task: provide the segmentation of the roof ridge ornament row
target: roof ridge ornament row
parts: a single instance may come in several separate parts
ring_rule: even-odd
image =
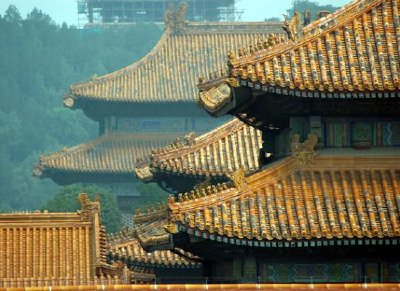
[[[176,10],[171,4],[165,14],[165,30],[178,34],[184,32],[187,24],[188,24],[188,19],[187,21],[186,16],[188,9],[188,4],[185,2],[181,2]]]

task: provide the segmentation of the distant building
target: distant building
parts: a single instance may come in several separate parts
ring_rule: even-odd
[[[231,181],[221,184],[205,183],[169,199],[164,215],[153,211],[153,223],[147,221],[138,227],[147,239],[142,239],[144,247],[153,249],[179,248],[202,258],[205,272],[211,281],[235,283],[259,282],[266,283],[321,283],[350,282],[349,287],[360,289],[359,283],[400,282],[400,257],[398,251],[400,240],[400,85],[399,67],[400,39],[399,1],[377,0],[356,0],[339,10],[303,27],[298,13],[283,23],[289,39],[281,41],[271,37],[258,45],[257,39],[246,51],[231,52],[227,61],[229,70],[224,78],[211,78],[200,83],[200,105],[212,116],[233,115],[262,133],[262,142],[256,143],[251,151],[243,147],[243,140],[231,139],[232,131],[220,130],[220,134],[203,134],[204,140],[161,152],[165,156],[150,165],[155,180],[170,175],[169,181],[174,182],[173,174],[181,174],[179,182],[190,178],[185,169],[195,168],[213,178],[220,174],[219,140],[228,154],[223,157],[225,173]],[[259,169],[247,168],[254,155],[260,149],[264,160]],[[157,223],[164,226],[157,238],[149,238]],[[232,173],[232,165],[242,165],[239,169]],[[143,214],[136,215],[138,223]],[[199,155],[185,156],[200,151]]]
[[[196,257],[186,252],[174,253],[168,250],[148,253],[144,250],[130,232],[125,231],[106,237],[105,229],[101,222],[99,201],[90,201],[85,193],[81,193],[78,199],[81,205],[81,209],[74,213],[51,213],[44,211],[13,213],[0,213],[0,289],[7,288],[22,288],[16,290],[24,290],[30,287],[43,287],[47,290],[57,286],[71,286],[62,290],[77,290],[76,286],[148,283],[153,282],[156,275],[173,277],[177,270],[186,276],[194,276],[202,273],[202,265]]]
[[[108,187],[116,196],[126,224],[131,224],[132,206],[140,193],[137,189],[137,181],[135,177],[135,167],[148,157],[152,149],[166,146],[181,136],[193,132],[200,134],[211,130],[225,121],[212,118],[198,109],[195,103],[197,96],[197,80],[199,76],[209,75],[221,77],[226,73],[221,72],[228,52],[250,44],[250,40],[265,38],[271,33],[283,33],[280,22],[259,22],[249,23],[227,22],[211,22],[207,23],[189,22],[185,19],[186,7],[183,3],[176,11],[169,11],[166,20],[166,29],[159,42],[144,58],[127,67],[103,76],[95,77],[88,81],[72,85],[69,93],[64,100],[65,106],[72,109],[81,109],[90,118],[98,122],[100,135],[96,140],[50,154],[42,156],[38,165],[34,170],[35,175],[42,178],[48,177],[61,185],[76,183],[92,183]],[[168,191],[173,191],[170,186],[159,183]]]
[[[169,9],[176,7],[183,1],[179,0],[151,0],[147,1],[141,0],[77,0],[78,12],[78,17],[80,25],[97,25],[118,23],[121,24],[146,22],[157,23],[164,23],[165,12]],[[235,0],[187,0],[187,19],[191,21],[200,21],[217,22],[221,21],[228,22],[234,21],[242,15],[235,7]]]

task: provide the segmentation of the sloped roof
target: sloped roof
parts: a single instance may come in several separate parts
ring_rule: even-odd
[[[75,213],[52,213],[36,211],[32,212],[8,213],[0,214],[0,259],[1,263],[0,276],[5,284],[10,283],[25,284],[17,286],[37,286],[37,284],[49,284],[58,285],[65,284],[66,279],[70,280],[69,285],[73,282],[80,284],[90,284],[95,280],[97,267],[112,268],[106,262],[105,230],[100,224],[99,213],[99,202],[92,202],[88,200],[86,194],[80,194],[79,199],[82,206],[81,210]],[[58,278],[59,280],[50,281],[51,278]]]
[[[170,174],[179,174],[203,176],[216,176],[229,175],[243,167],[246,173],[258,170],[259,166],[259,156],[262,145],[262,139],[260,131],[249,126],[235,118],[219,127],[198,137],[190,135],[180,139],[174,143],[161,149],[153,150],[150,158],[151,162],[148,173],[150,175],[159,172]],[[148,178],[148,175],[137,175],[145,179]],[[145,172],[142,169],[141,173]]]
[[[34,170],[34,174],[38,176],[44,176],[51,175],[51,171],[65,172],[88,173],[133,174],[137,163],[148,157],[152,149],[164,146],[168,144],[176,138],[177,134],[128,133],[110,133],[99,137],[92,141],[70,148],[66,148],[58,152],[41,156],[39,163]]]
[[[235,49],[247,45],[254,39],[264,38],[270,33],[283,33],[280,22],[266,22],[244,23],[235,22],[221,23],[185,23],[179,32],[167,28],[157,45],[141,60],[127,67],[106,75],[94,78],[85,82],[71,85],[70,94],[65,97],[64,104],[69,107],[74,107],[78,99],[92,100],[112,102],[131,102],[136,103],[151,102],[194,102],[197,98],[197,78],[216,71],[220,74],[221,70],[225,67],[223,63],[229,50]]]
[[[399,13],[400,5],[399,1],[379,0],[355,0],[341,9],[302,28],[297,25],[295,19],[286,23],[286,28],[289,32],[289,40],[276,44],[276,40],[269,38],[264,42],[257,42],[255,38],[251,47],[239,53],[231,53],[229,59],[230,69],[225,78],[213,79],[200,85],[201,90],[200,101],[209,112],[215,112],[224,106],[231,98],[229,90],[222,90],[228,77],[230,87],[246,86],[273,93],[303,97],[326,98],[332,97],[351,98],[376,97],[398,97],[398,94],[389,94],[400,89],[399,63],[400,45],[400,22]],[[225,92],[222,97],[220,91]]]
[[[98,285],[95,284],[89,288],[98,290],[111,291],[123,290],[132,291],[138,290],[142,291],[149,290],[182,290],[180,291],[189,290],[245,290],[249,291],[268,290],[338,290],[360,290],[364,289],[371,290],[396,290],[400,289],[400,284],[396,283],[313,283],[280,283],[269,283],[263,284],[255,283],[233,284],[182,284],[132,284],[128,285],[118,284],[103,284],[100,281]],[[73,285],[72,286],[52,287],[40,287],[44,291],[72,291],[86,289],[83,285]],[[12,288],[16,291],[28,291],[33,290],[29,287]]]
[[[152,268],[157,267],[166,267],[189,268],[200,268],[202,264],[195,260],[198,258],[187,252],[181,251],[181,255],[168,250],[157,250],[153,252],[146,252],[141,245],[139,241],[136,237],[136,232],[133,228],[129,230],[121,231],[120,233],[112,235],[109,239],[109,241],[111,248],[110,253],[113,258],[124,259],[129,261],[132,265]]]
[[[320,156],[316,158],[313,165],[299,165],[295,158],[290,157],[273,164],[262,171],[245,178],[239,186],[231,188],[223,185],[208,193],[207,197],[199,197],[180,202],[169,202],[171,220],[183,231],[212,239],[223,239],[236,244],[236,240],[263,243],[273,241],[310,240],[314,239],[387,238],[400,236],[400,158],[398,154],[384,156],[380,155],[360,156]]]

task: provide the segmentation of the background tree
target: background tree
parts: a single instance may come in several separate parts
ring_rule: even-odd
[[[108,233],[118,231],[122,225],[122,218],[117,205],[115,198],[108,190],[92,186],[84,186],[80,184],[72,184],[74,185],[67,186],[59,190],[52,199],[42,206],[42,210],[47,210],[51,212],[75,212],[81,208],[81,207],[78,201],[78,197],[80,193],[87,193],[92,202],[97,194],[100,198],[101,219],[105,226]]]
[[[70,84],[86,80],[95,74],[100,75],[116,70],[138,60],[154,47],[162,32],[160,28],[153,24],[140,24],[126,27],[78,29],[65,24],[57,25],[50,17],[36,8],[23,19],[15,6],[10,5],[0,18],[0,199],[0,211],[36,209],[53,196],[55,192],[61,188],[49,179],[42,180],[32,177],[32,169],[38,161],[41,154],[57,151],[66,146],[72,146],[95,138],[98,132],[97,123],[86,117],[81,110],[70,110],[62,107],[62,97],[68,90]]]
[[[320,11],[327,11],[331,13],[335,11],[340,8],[330,5],[321,5],[317,2],[316,1],[304,0],[294,0],[291,8],[287,10],[287,13],[291,19],[292,15],[293,17],[294,11],[298,11],[301,15],[304,11],[309,10],[311,13],[311,20],[316,20],[317,16]]]

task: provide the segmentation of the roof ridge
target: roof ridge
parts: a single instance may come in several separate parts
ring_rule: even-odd
[[[220,201],[226,201],[237,198],[243,195],[243,193],[252,190],[247,187],[250,183],[256,183],[260,180],[266,180],[264,176],[274,176],[274,179],[268,181],[263,183],[269,183],[274,180],[278,179],[281,175],[276,175],[276,172],[288,173],[290,170],[290,174],[296,167],[295,158],[289,157],[277,161],[250,175],[244,178],[244,182],[246,185],[243,189],[239,189],[235,186],[229,187],[229,182],[220,184],[211,186],[209,191],[191,191],[190,193],[180,194],[181,201],[175,199],[170,196],[168,200],[168,207],[172,212],[183,209],[192,209],[195,203],[196,206],[200,201],[204,201],[203,205],[205,206],[213,203],[214,199],[210,199],[210,196],[216,195]],[[201,197],[199,196],[197,192],[204,195]]]
[[[139,137],[145,138],[148,137],[153,138],[157,140],[164,137],[178,137],[180,134],[158,133],[132,133],[114,132],[110,132],[97,137],[94,139],[79,144],[71,147],[63,147],[62,149],[46,154],[40,156],[40,161],[45,161],[49,159],[57,157],[57,156],[61,157],[71,152],[77,151],[80,152],[87,150],[100,144],[105,142],[114,141],[122,141],[130,138]]]
[[[155,54],[159,52],[160,48],[165,44],[168,39],[173,34],[169,29],[165,30],[157,43],[147,54],[137,61],[127,66],[107,74],[103,75],[99,77],[92,78],[89,80],[74,84],[70,85],[70,92],[74,89],[78,89],[90,83],[100,83],[104,80],[107,80],[108,78],[123,75],[129,71],[135,69],[139,67],[146,62],[148,58],[154,57]]]
[[[230,62],[234,68],[240,63],[240,66],[252,65],[255,60],[262,61],[265,59],[269,59],[303,46],[311,41],[338,29],[339,27],[343,27],[346,23],[350,23],[359,16],[364,14],[375,6],[377,6],[386,0],[354,0],[354,1],[344,6],[333,13],[326,16],[324,22],[320,23],[320,20],[316,20],[305,27],[301,28],[303,32],[306,27],[309,35],[305,35],[297,41],[289,40],[283,43],[282,42],[278,43],[274,46],[268,48],[265,55],[261,56],[257,54],[253,54],[249,56],[238,57]],[[327,22],[335,21],[339,18],[338,22],[328,28],[324,28],[319,31],[314,31],[312,34],[311,28],[320,28]],[[344,14],[349,14],[355,7],[357,3],[359,8],[364,2],[366,5],[356,13],[351,13],[351,17],[343,17]],[[232,68],[230,74],[232,74]],[[287,45],[292,44],[294,45]]]
[[[202,31],[192,30],[194,31],[186,30],[181,33],[174,33],[170,28],[166,28],[163,33],[156,45],[147,54],[137,61],[127,66],[110,73],[103,75],[99,77],[95,77],[85,81],[77,83],[71,85],[70,88],[77,89],[89,83],[100,83],[104,80],[108,78],[123,75],[129,71],[137,68],[147,61],[147,59],[153,57],[161,48],[170,37],[179,36],[190,34],[194,34],[191,32],[200,32]],[[188,28],[197,26],[202,27],[218,26],[219,29],[222,26],[230,27],[235,26],[239,26],[244,32],[243,26],[273,26],[282,22],[278,21],[276,22],[188,22],[185,26],[185,28]],[[238,31],[228,30],[232,33]],[[208,33],[215,33],[215,31],[211,31]]]
[[[178,151],[183,155],[187,152],[183,150],[190,150],[194,145],[198,146],[206,142],[208,137],[213,136],[213,139],[217,140],[224,136],[225,132],[220,131],[223,130],[225,131],[233,128],[233,130],[228,133],[227,136],[235,133],[244,127],[246,124],[242,121],[237,118],[234,118],[219,126],[214,129],[199,136],[195,137],[191,144],[184,145],[181,147],[177,146],[176,148],[170,148],[176,143],[172,143],[165,147],[154,150],[156,151],[152,156],[159,154],[161,154],[165,159],[174,154]],[[189,138],[187,134],[184,138]],[[237,123],[238,127],[234,127]]]

